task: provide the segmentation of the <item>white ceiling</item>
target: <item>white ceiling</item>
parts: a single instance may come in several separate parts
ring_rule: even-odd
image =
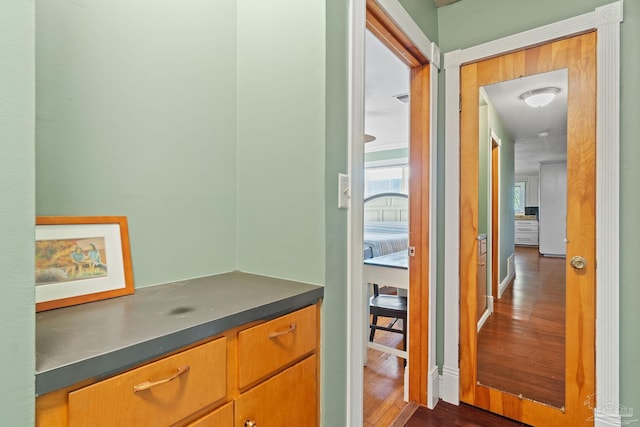
[[[516,175],[537,175],[539,161],[566,160],[567,81],[567,70],[560,70],[513,80],[484,87],[485,92],[501,117],[508,132],[515,141],[515,167]],[[408,147],[409,136],[409,104],[404,104],[395,99],[395,95],[405,94],[409,92],[410,79],[408,67],[403,63],[371,33],[367,30],[365,41],[365,133],[376,137],[375,141],[365,144],[365,151],[369,152]],[[519,96],[526,91],[550,86],[562,89],[550,105],[539,108],[529,107]],[[537,136],[541,132],[548,132],[547,136]]]
[[[365,134],[376,136],[376,140],[365,145],[365,150],[368,152],[407,147],[409,134],[409,104],[400,103],[394,96],[409,93],[409,69],[385,46],[367,30],[365,41]]]
[[[567,110],[567,69],[555,71],[485,86],[486,93],[503,121],[508,132],[515,141],[515,175],[538,175],[538,166],[540,161],[566,160]],[[560,92],[551,103],[546,106],[538,108],[533,108],[527,105],[519,96],[525,92],[545,87],[560,87]],[[548,132],[548,136],[538,136],[542,132]]]

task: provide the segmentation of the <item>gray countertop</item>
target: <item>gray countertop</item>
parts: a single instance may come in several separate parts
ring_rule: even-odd
[[[252,321],[271,318],[316,302],[323,297],[324,287],[245,273],[233,272],[168,284],[137,289],[135,294],[81,305],[36,313],[36,394],[41,395],[87,379],[99,379],[107,377],[201,340]]]

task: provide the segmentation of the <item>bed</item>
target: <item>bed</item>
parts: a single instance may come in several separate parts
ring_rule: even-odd
[[[400,193],[381,193],[366,198],[364,202],[364,259],[386,255],[408,249],[408,195]]]

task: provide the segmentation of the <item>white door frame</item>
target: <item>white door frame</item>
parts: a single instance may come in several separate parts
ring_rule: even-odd
[[[620,77],[620,25],[623,15],[623,0],[597,8],[592,12],[479,45],[446,53],[444,59],[446,74],[445,95],[446,99],[445,152],[445,278],[445,355],[441,396],[447,402],[459,404],[459,370],[458,357],[459,335],[459,261],[460,129],[459,116],[460,70],[461,65],[593,30],[597,30],[597,98],[596,151],[596,254],[597,260],[596,283],[596,379],[597,407],[594,411],[596,426],[621,426],[621,418],[617,411],[619,400],[619,169]]]
[[[347,346],[347,404],[346,425],[358,426],[363,424],[363,366],[365,358],[363,343],[365,339],[367,327],[362,301],[366,299],[366,289],[363,283],[363,216],[364,184],[362,172],[364,168],[363,140],[364,134],[364,43],[366,24],[366,0],[351,0],[349,22],[349,73],[348,164],[350,180],[350,203],[348,219]],[[429,169],[430,188],[430,246],[435,250],[430,251],[429,268],[430,274],[429,319],[429,392],[428,401],[429,407],[434,407],[438,399],[438,368],[436,364],[436,253],[435,248],[436,226],[434,214],[436,210],[436,189],[437,87],[440,52],[436,44],[430,41],[397,0],[377,0],[378,4],[429,61],[431,69],[430,147],[431,153]]]

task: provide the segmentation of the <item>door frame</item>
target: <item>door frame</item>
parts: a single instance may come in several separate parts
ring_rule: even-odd
[[[348,147],[349,157],[350,205],[348,216],[347,351],[347,425],[363,425],[363,366],[366,354],[364,348],[367,326],[362,301],[366,300],[366,289],[363,285],[363,218],[364,184],[362,174],[364,167],[363,139],[364,133],[364,40],[367,21],[372,19],[367,13],[367,9],[376,9],[383,14],[384,26],[389,32],[381,31],[377,36],[411,67],[411,115],[423,117],[418,130],[414,127],[419,121],[411,119],[411,139],[418,138],[421,143],[410,149],[410,167],[414,167],[414,162],[420,161],[420,172],[429,184],[414,198],[416,175],[410,180],[410,212],[414,212],[415,206],[411,207],[411,197],[419,202],[418,210],[426,214],[410,220],[412,229],[417,219],[422,230],[421,236],[429,236],[418,243],[418,255],[424,251],[428,256],[423,263],[411,258],[409,292],[414,298],[409,307],[409,400],[433,408],[438,400],[438,367],[436,363],[436,307],[435,289],[436,283],[436,251],[428,248],[435,248],[436,228],[435,216],[431,213],[436,211],[436,183],[437,93],[440,52],[438,46],[429,40],[397,0],[350,0],[349,42],[349,136]],[[393,44],[399,38],[404,39],[401,44],[408,43],[403,47],[415,56],[421,56],[428,61],[428,65],[413,64]],[[413,96],[415,88],[429,95],[429,102],[424,103]],[[415,289],[421,282],[429,284],[427,289]]]
[[[460,234],[459,226],[460,164],[460,127],[459,106],[461,65],[594,30],[597,30],[597,86],[596,165],[596,257],[597,261],[596,282],[596,392],[598,399],[594,414],[596,424],[620,425],[620,417],[611,402],[619,402],[619,174],[620,26],[622,20],[623,0],[596,8],[592,12],[465,49],[449,52],[444,55],[446,108],[445,143],[445,273],[445,349],[441,397],[447,402],[459,404],[460,385],[458,355],[459,335],[459,294],[460,290],[459,269],[460,254],[459,250]]]

